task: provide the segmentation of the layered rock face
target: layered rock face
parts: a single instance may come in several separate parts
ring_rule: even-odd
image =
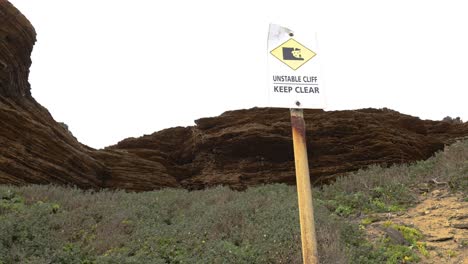
[[[80,152],[82,146],[72,138],[60,127],[54,121],[46,109],[40,106],[31,96],[28,80],[29,68],[31,64],[30,57],[36,35],[34,29],[27,19],[7,1],[0,0],[0,120],[1,124],[0,131],[0,182],[17,184],[26,183],[44,183],[49,182],[66,183],[73,180],[78,182],[80,186],[97,186],[98,182],[95,171],[105,169],[96,162],[92,162],[88,156]],[[81,168],[77,167],[72,163],[83,164]]]
[[[3,97],[30,97],[30,89],[28,81],[29,69],[31,62],[30,55],[34,44],[36,40],[36,34],[34,29],[26,18],[13,6],[5,0],[0,0],[0,19],[0,92]]]
[[[31,63],[30,57],[36,37],[35,30],[27,19],[12,5],[8,1],[0,0],[0,183],[7,184],[46,183],[69,184],[85,188],[98,188],[104,186],[118,186],[122,188],[137,189],[149,189],[167,186],[178,186],[177,181],[167,174],[164,166],[156,162],[143,160],[131,154],[117,151],[95,151],[81,144],[63,127],[53,120],[49,112],[32,98],[28,81],[29,70]]]
[[[294,164],[289,111],[284,109],[255,108],[253,109],[227,112],[218,117],[198,119],[194,127],[168,129],[146,136],[124,140],[108,149],[125,150],[144,159],[158,161],[164,159],[168,168],[172,168],[180,185],[191,190],[219,184],[225,184],[235,188],[242,189],[250,185],[277,182],[295,184]],[[307,141],[312,181],[317,184],[330,181],[338,175],[374,164],[387,165],[405,163],[426,159],[439,150],[443,149],[444,145],[460,137],[468,135],[468,124],[455,124],[433,121],[425,121],[387,109],[363,109],[352,111],[338,111],[326,112],[318,110],[305,110],[305,116],[307,131]]]
[[[103,150],[95,150],[79,143],[65,128],[53,120],[49,112],[32,98],[28,81],[31,53],[35,39],[35,31],[27,19],[7,1],[0,0],[0,184],[54,183],[75,185],[82,188],[115,188],[131,190],[150,190],[165,187],[196,189],[222,184],[238,189],[257,184],[279,182],[291,184],[295,183],[293,154],[289,111],[285,109],[258,108],[226,112],[218,117],[198,119],[195,126],[171,128],[138,138],[127,139]],[[468,136],[468,123],[462,124],[433,121],[425,121],[387,109],[363,109],[354,111],[305,111],[309,157],[312,181],[316,183],[327,182],[337,175],[373,164],[386,164],[405,163],[427,158],[447,144],[460,137]]]

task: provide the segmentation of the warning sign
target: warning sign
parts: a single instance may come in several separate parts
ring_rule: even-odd
[[[269,29],[268,40],[268,106],[272,107],[321,109],[325,108],[325,95],[323,82],[319,64],[321,58],[316,39],[315,33],[311,33],[309,29],[303,32],[295,32],[290,29],[273,24],[271,24]]]
[[[270,52],[272,55],[291,68],[291,69],[296,70],[300,67],[306,63],[316,55],[316,53],[301,44],[292,38],[291,38]]]

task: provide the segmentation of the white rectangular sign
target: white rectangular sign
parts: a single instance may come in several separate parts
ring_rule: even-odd
[[[268,89],[269,101],[268,105],[271,107],[325,109],[325,98],[322,81],[320,77],[319,64],[320,54],[318,51],[315,32],[308,35],[300,35],[289,29],[274,24],[270,24],[268,39]]]

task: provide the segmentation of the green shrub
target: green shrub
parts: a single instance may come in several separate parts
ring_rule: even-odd
[[[81,264],[100,263],[302,263],[296,187],[279,184],[248,188],[245,192],[238,192],[222,187],[192,192],[170,189],[140,193],[105,190],[97,192],[80,190],[76,188],[38,185],[18,187],[0,185],[0,264],[21,263],[77,263]],[[400,165],[387,168],[372,166],[336,180],[334,184],[314,189],[314,205],[320,263],[392,263],[417,261],[416,249],[423,255],[428,254],[424,244],[419,242],[419,236],[410,229],[397,228],[411,244],[411,247],[392,244],[388,241],[368,242],[361,228],[375,220],[368,218],[358,218],[362,213],[389,212],[401,211],[417,202],[417,198],[411,190],[419,184],[435,179],[439,182],[446,182],[452,189],[466,192],[468,188],[468,141],[455,143],[428,160],[409,165]]]
[[[0,261],[7,263],[49,263],[116,263],[210,263],[302,263],[300,236],[296,192],[295,187],[275,184],[250,188],[244,192],[237,192],[224,187],[192,192],[170,189],[141,193],[129,193],[121,191],[106,191],[96,192],[53,186],[28,186],[22,187],[0,186],[1,201],[2,211],[0,215]],[[341,242],[340,227],[345,224],[338,218],[333,217],[326,207],[318,204],[315,211],[320,257],[323,263],[347,263],[346,245]]]

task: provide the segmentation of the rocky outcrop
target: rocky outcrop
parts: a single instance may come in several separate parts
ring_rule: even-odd
[[[0,183],[5,184],[48,183],[69,184],[84,188],[99,188],[105,186],[133,189],[149,189],[167,186],[175,187],[179,186],[176,180],[166,173],[164,166],[154,161],[143,160],[132,154],[121,151],[96,151],[79,143],[64,126],[55,122],[48,111],[34,100],[31,94],[28,78],[31,61],[30,57],[36,38],[35,30],[27,19],[12,5],[8,1],[0,0]]]
[[[0,126],[0,182],[13,184],[57,182],[65,184],[76,181],[78,185],[85,187],[93,187],[99,185],[97,172],[106,170],[95,161],[82,151],[84,147],[65,134],[63,129],[56,124],[46,109],[41,106],[32,98],[28,81],[29,69],[31,62],[30,57],[36,37],[34,29],[27,19],[14,7],[8,1],[0,0]]]
[[[34,29],[29,22],[15,7],[5,0],[0,0],[0,85],[0,94],[4,97],[31,97],[28,80],[29,70],[31,63],[30,55],[34,44],[36,40],[36,34]]]
[[[132,190],[149,190],[165,187],[196,189],[222,184],[238,189],[251,185],[276,182],[294,184],[295,180],[289,111],[285,109],[255,108],[247,110],[229,111],[217,117],[196,120],[196,126],[171,128],[138,138],[129,138],[103,150],[95,150],[79,143],[63,124],[55,122],[48,111],[34,100],[31,95],[28,76],[31,63],[30,56],[35,39],[35,32],[29,21],[7,1],[0,0],[0,184],[54,183],[75,185],[82,188],[116,188]],[[352,111],[305,111],[311,176],[314,183],[327,182],[337,175],[362,168],[372,164],[386,164],[405,163],[427,158],[457,138],[468,136],[468,123],[426,121],[386,109],[363,109]]]
[[[278,182],[294,184],[295,179],[289,111],[284,109],[256,108],[252,109],[227,112],[218,117],[198,119],[194,127],[168,129],[138,138],[126,139],[108,149],[125,150],[147,160],[160,161],[163,156],[167,166],[176,170],[177,179],[184,188],[196,189],[214,185],[223,184],[242,189],[247,186],[265,183]],[[468,135],[468,124],[450,124],[434,121],[425,121],[387,109],[363,109],[351,111],[335,111],[327,112],[316,110],[305,110],[305,116],[307,131],[307,141],[312,181],[316,183],[328,182],[338,175],[374,164],[388,165],[411,162],[428,158],[437,151],[443,149],[445,143],[463,135]]]

